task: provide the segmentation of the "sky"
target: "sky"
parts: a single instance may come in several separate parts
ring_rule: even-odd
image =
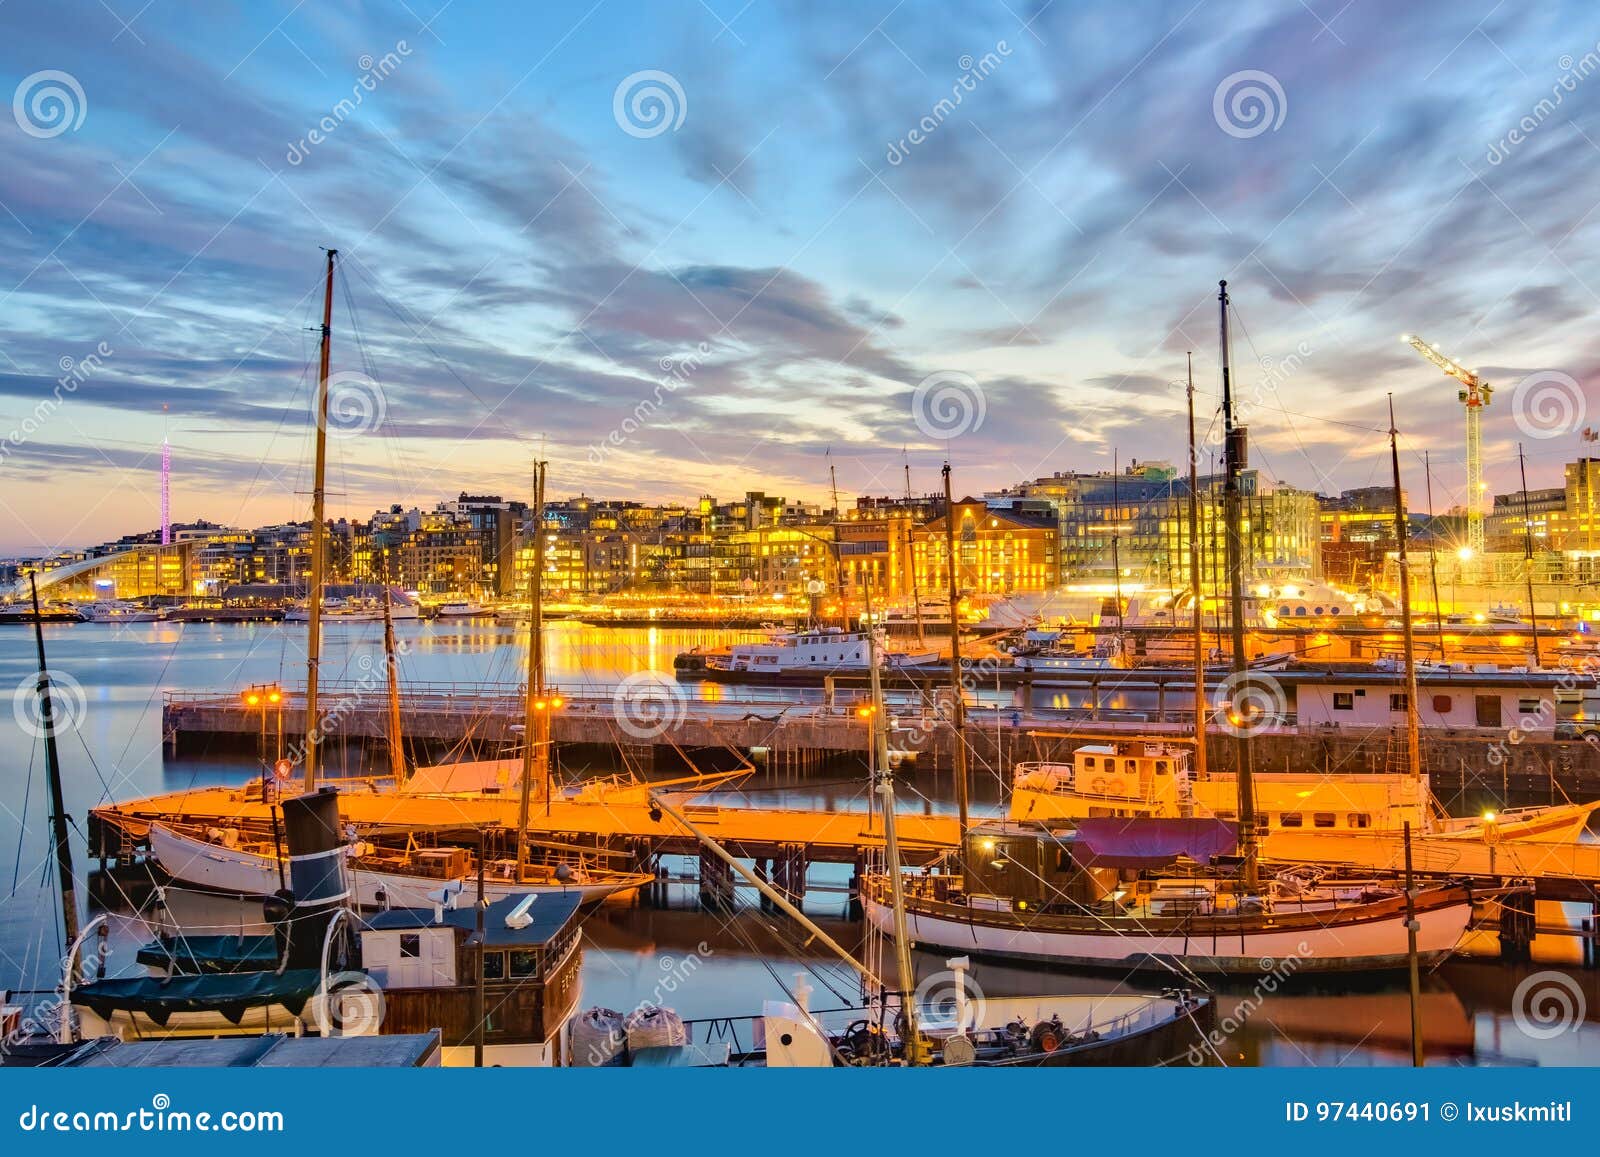
[[[1057,471],[1184,457],[1186,354],[1192,351],[1201,440],[1214,425],[1220,385],[1217,281],[1231,286],[1233,373],[1256,467],[1270,480],[1324,492],[1388,482],[1386,395],[1393,393],[1408,491],[1420,506],[1425,452],[1440,511],[1465,500],[1464,424],[1454,385],[1399,340],[1415,331],[1498,387],[1483,422],[1488,488],[1515,488],[1519,442],[1534,486],[1554,485],[1600,419],[1600,340],[1591,321],[1600,287],[1600,13],[1592,5],[1343,1],[1145,3],[718,0],[504,4],[427,0],[179,4],[171,0],[9,0],[0,7],[0,89],[13,88],[11,115],[0,112],[0,554],[78,547],[158,525],[161,442],[172,448],[172,518],[250,526],[307,517],[325,247],[337,249],[330,389],[329,514],[362,518],[392,502],[428,507],[463,490],[526,497],[533,460],[549,460],[549,494],[681,499],[758,490],[826,502],[833,467],[840,492],[886,494],[934,490],[945,459],[966,494]]]

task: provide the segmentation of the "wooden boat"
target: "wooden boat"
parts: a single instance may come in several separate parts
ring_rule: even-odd
[[[974,828],[964,848],[962,875],[907,875],[901,880],[910,935],[919,943],[985,956],[1075,967],[1178,973],[1258,974],[1288,960],[1294,973],[1401,969],[1408,964],[1406,897],[1396,889],[1346,896],[1325,886],[1308,896],[1247,895],[1225,875],[1195,875],[1183,886],[1161,890],[1120,881],[1117,870],[1145,857],[1131,850],[1151,832],[1186,821],[1090,820],[1075,831],[1056,833],[1037,825],[998,823]],[[1437,886],[1420,890],[1416,899],[1419,961],[1441,960],[1455,949],[1471,918],[1471,896],[1463,886]],[[880,930],[891,926],[890,881],[880,874],[866,879],[862,898],[867,919]],[[1084,830],[1099,822],[1119,828],[1130,853],[1122,858],[1084,840]]]
[[[1535,839],[1552,842],[1577,841],[1600,801],[1508,809],[1486,816],[1451,818],[1431,791],[1427,776],[1390,773],[1257,772],[1253,777],[1256,807],[1266,826],[1262,852],[1270,858],[1275,833],[1303,836],[1352,832],[1399,832],[1407,822],[1417,836],[1482,840],[1491,826],[1498,840]],[[1085,817],[1111,814],[1135,817],[1178,818],[1190,815],[1231,819],[1237,814],[1237,778],[1230,772],[1194,776],[1190,751],[1172,741],[1135,738],[1079,747],[1067,762],[1026,762],[1014,767],[1010,818],[1020,821],[1066,822]]]
[[[284,886],[288,864],[270,839],[253,836],[245,829],[158,822],[150,825],[150,853],[170,876],[190,887],[237,896],[268,896]],[[347,848],[355,904],[364,909],[429,906],[440,889],[474,889],[477,869],[472,854],[462,847],[389,851],[360,842]],[[518,881],[514,858],[485,864],[485,892],[490,901],[521,894],[575,894],[584,905],[630,895],[655,879],[650,873],[619,872],[591,866],[568,866],[555,863],[527,863]]]

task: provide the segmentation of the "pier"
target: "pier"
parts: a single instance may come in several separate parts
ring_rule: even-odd
[[[670,682],[630,698],[617,688],[593,687],[562,693],[562,704],[550,717],[557,757],[583,749],[609,751],[638,772],[723,767],[742,757],[777,771],[807,774],[840,759],[865,761],[870,733],[858,711],[865,693],[841,681],[819,693],[772,692],[764,699],[721,687],[717,699],[696,699]],[[1440,797],[1468,796],[1474,808],[1484,801],[1551,802],[1600,796],[1600,744],[1546,733],[1513,734],[1502,728],[1424,727],[1421,748],[1424,767]],[[1175,693],[1149,708],[1021,707],[1009,703],[968,705],[967,741],[974,768],[1007,782],[1016,762],[1065,760],[1080,744],[1134,735],[1187,739],[1195,733],[1192,697]],[[463,746],[486,757],[520,746],[525,706],[521,689],[511,684],[411,684],[400,693],[406,743],[419,756]],[[225,749],[272,751],[280,734],[291,738],[305,733],[302,693],[286,690],[275,706],[249,705],[238,692],[172,691],[164,695],[162,732],[170,756]],[[1344,773],[1394,771],[1403,729],[1396,727],[1302,725],[1291,713],[1253,736],[1258,771],[1320,770]],[[925,697],[897,696],[888,708],[896,723],[890,747],[919,770],[948,771],[954,760],[954,736],[940,716],[941,693]],[[331,745],[387,742],[388,706],[381,679],[323,685],[324,727]],[[1212,768],[1231,771],[1235,745],[1215,725],[1208,727]]]

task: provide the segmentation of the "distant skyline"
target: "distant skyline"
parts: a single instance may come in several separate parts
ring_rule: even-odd
[[[1516,490],[1516,443],[1526,446],[1530,487],[1551,486],[1600,421],[1600,244],[1600,13],[1588,5],[1195,2],[1141,4],[792,2],[466,4],[448,0],[192,5],[166,0],[11,0],[0,6],[0,202],[0,555],[31,554],[97,543],[159,524],[161,441],[172,442],[172,520],[255,526],[309,517],[311,418],[325,245],[342,252],[334,319],[329,516],[361,518],[392,502],[427,507],[462,490],[526,497],[531,459],[549,458],[549,494],[648,499],[766,492],[826,503],[831,452],[841,494],[881,494],[934,490],[947,455],[960,492],[975,494],[1059,470],[1096,470],[1136,458],[1184,461],[1184,352],[1192,350],[1203,439],[1218,395],[1216,281],[1227,278],[1235,305],[1234,374],[1257,468],[1270,479],[1321,492],[1388,483],[1385,394],[1394,393],[1409,493],[1420,502],[1427,449],[1438,512],[1464,502],[1463,423],[1453,384],[1399,341],[1417,332],[1497,386],[1483,423],[1488,491]]]

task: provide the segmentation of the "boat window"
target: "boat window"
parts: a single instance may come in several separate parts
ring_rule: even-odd
[[[403,933],[400,937],[400,956],[404,959],[414,959],[420,957],[420,933]]]
[[[1096,761],[1094,756],[1086,756],[1084,759],[1084,766],[1086,770],[1092,770],[1096,768]]]
[[[1325,609],[1321,606],[1317,606],[1314,610],[1315,615],[1320,616],[1325,613]]]
[[[1137,761],[1131,758],[1124,761],[1124,769],[1126,772],[1133,773],[1137,772]]]
[[[1304,605],[1295,607],[1294,614],[1297,617],[1303,617],[1308,613]]]
[[[483,960],[483,967],[485,980],[503,980],[505,976],[505,955],[500,952],[485,952]]]
[[[1155,761],[1155,770],[1158,775],[1164,775],[1168,773],[1168,760],[1161,759]]]
[[[1518,708],[1519,714],[1526,715],[1540,715],[1543,711],[1541,699],[1519,699],[1519,704]]]
[[[534,976],[538,971],[537,952],[524,950],[510,952],[510,975],[514,978],[520,978]]]
[[[1370,816],[1366,813],[1351,813],[1349,817],[1349,824],[1351,828],[1365,829],[1370,827],[1371,823]]]
[[[1278,613],[1278,617],[1289,617],[1291,614],[1291,608],[1287,605],[1279,606]]]
[[[1437,694],[1433,696],[1432,704],[1434,712],[1441,714],[1446,714],[1451,710],[1452,700],[1449,695]]]
[[[1336,813],[1324,812],[1313,813],[1313,826],[1316,828],[1332,828],[1336,826]]]
[[[1298,828],[1303,827],[1303,817],[1301,813],[1295,812],[1280,813],[1280,827],[1289,828]]]
[[[1341,608],[1336,605],[1329,608],[1329,614],[1335,616],[1341,614]]]
[[[1391,693],[1389,697],[1390,712],[1405,712],[1407,709],[1407,697],[1405,693]]]
[[[1333,698],[1333,710],[1348,711],[1353,710],[1353,694],[1349,692],[1335,692]]]

